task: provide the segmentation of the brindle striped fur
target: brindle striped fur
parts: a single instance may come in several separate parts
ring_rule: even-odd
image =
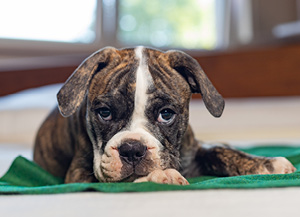
[[[54,175],[65,178],[65,183],[76,182],[89,182],[152,181],[177,184],[188,184],[182,176],[191,177],[205,175],[231,176],[249,174],[286,173],[293,172],[294,168],[288,161],[282,158],[268,158],[251,156],[225,145],[207,145],[196,140],[189,124],[189,102],[192,93],[201,93],[205,104],[210,113],[216,117],[221,116],[224,106],[224,100],[211,83],[197,62],[193,58],[182,52],[178,51],[163,52],[148,48],[130,48],[119,50],[109,47],[98,51],[85,60],[70,77],[58,93],[59,109],[55,108],[42,125],[37,135],[34,150],[34,160],[42,167]],[[118,149],[121,143],[132,140],[137,141],[148,147],[144,158],[136,165],[129,164],[119,157]],[[140,96],[147,102],[144,106],[144,114],[135,113],[143,116],[132,118],[137,104],[136,97],[137,81],[136,74],[140,66],[145,69],[140,76],[148,86],[145,94]],[[169,108],[176,112],[176,117],[170,125],[159,124],[157,120],[160,110],[165,107]],[[97,112],[101,107],[110,107],[113,119],[109,121],[101,120]],[[140,129],[131,129],[136,125]],[[160,176],[167,176],[162,180]]]

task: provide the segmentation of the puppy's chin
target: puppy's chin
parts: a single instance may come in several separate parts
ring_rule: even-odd
[[[102,172],[101,176],[99,176],[97,177],[98,181],[103,182],[132,182],[137,179],[144,176],[148,175],[148,173],[146,173],[143,175],[139,175],[135,173],[133,169],[132,168],[131,172],[130,172],[119,174],[113,177],[111,176],[106,176],[106,174]]]
[[[133,174],[117,182],[132,182],[139,178],[144,177],[136,174]]]

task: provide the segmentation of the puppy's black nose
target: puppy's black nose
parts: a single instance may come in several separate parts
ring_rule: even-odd
[[[124,142],[119,148],[119,154],[121,158],[122,159],[126,161],[127,163],[136,165],[137,164],[142,160],[146,153],[147,148],[139,142],[137,141],[126,141],[128,142]]]

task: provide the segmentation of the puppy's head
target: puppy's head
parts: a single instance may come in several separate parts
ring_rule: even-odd
[[[132,181],[138,177],[145,176],[155,169],[179,168],[179,151],[181,142],[188,125],[188,110],[191,93],[201,93],[206,106],[212,115],[219,117],[222,113],[224,106],[224,101],[203,72],[197,61],[183,52],[175,51],[162,52],[147,48],[140,47],[132,49],[115,50],[117,49],[109,47],[101,50],[88,57],[75,71],[70,77],[58,94],[59,107],[62,115],[67,117],[73,115],[84,106],[86,111],[85,117],[88,135],[93,145],[94,153],[94,173],[98,180],[103,182]]]

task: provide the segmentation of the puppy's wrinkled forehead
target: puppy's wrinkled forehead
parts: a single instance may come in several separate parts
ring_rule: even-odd
[[[160,51],[142,47],[124,49],[117,52],[118,56],[112,58],[113,63],[104,68],[100,73],[96,73],[91,82],[88,98],[92,101],[99,97],[113,97],[117,99],[126,96],[128,101],[135,101],[135,104],[145,104],[146,96],[155,92],[158,94],[160,93],[164,95],[166,89],[172,90],[174,98],[182,99],[182,97],[175,97],[179,94],[185,98],[189,98],[191,93],[188,84],[180,74],[174,72],[174,71],[167,63]]]
[[[127,50],[117,51],[117,52],[112,59],[109,65],[108,65],[101,70],[101,72],[96,73],[94,77],[91,82],[89,90],[89,98],[93,101],[97,96],[101,95],[105,95],[110,96],[118,92],[124,95],[129,95],[134,91],[135,87],[135,73],[138,67],[139,61],[135,54],[135,49],[125,49]]]

